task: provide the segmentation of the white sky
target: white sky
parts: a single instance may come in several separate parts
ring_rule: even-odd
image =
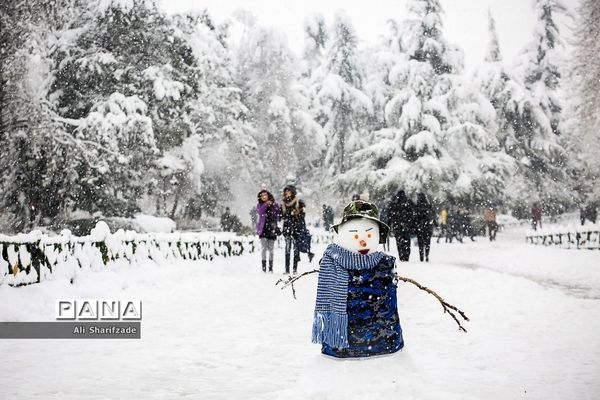
[[[167,12],[177,12],[192,9],[208,9],[211,16],[219,23],[237,9],[242,8],[249,10],[255,15],[261,25],[279,28],[287,35],[291,48],[299,54],[303,47],[303,23],[306,16],[316,12],[322,14],[330,24],[337,9],[344,9],[351,18],[358,36],[363,42],[374,43],[379,35],[384,32],[386,19],[402,20],[406,14],[406,0],[299,0],[295,1],[275,0],[161,0],[164,8]],[[445,12],[444,24],[445,36],[452,43],[461,47],[465,54],[465,67],[471,70],[483,61],[488,41],[488,27],[487,10],[491,10],[496,22],[502,56],[506,62],[512,63],[519,51],[531,38],[534,27],[534,18],[531,0],[440,0]],[[570,6],[578,0],[568,0]]]

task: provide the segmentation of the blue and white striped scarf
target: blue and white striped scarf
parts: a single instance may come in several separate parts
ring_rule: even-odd
[[[345,249],[336,244],[330,244],[326,249],[320,264],[315,311],[312,332],[312,343],[326,343],[335,348],[348,348],[348,324],[347,305],[349,270],[361,270],[372,269],[388,256],[382,252],[377,252],[365,255],[355,253]]]

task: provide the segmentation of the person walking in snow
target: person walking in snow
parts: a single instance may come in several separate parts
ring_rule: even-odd
[[[258,202],[256,209],[257,222],[256,229],[256,233],[259,237],[261,246],[261,253],[262,271],[267,273],[267,260],[268,262],[268,272],[273,273],[274,244],[279,231],[278,224],[281,214],[281,209],[270,192],[264,189],[257,194]]]
[[[220,224],[223,231],[232,231],[233,229],[233,216],[230,211],[230,207],[226,207],[225,212],[221,215],[220,220]]]
[[[494,205],[490,204],[489,206],[485,208],[484,213],[484,218],[488,231],[490,241],[494,241],[496,238],[496,234],[498,229],[498,225],[496,221],[496,215],[497,211]]]
[[[396,241],[399,257],[399,261],[409,261],[410,251],[410,236],[413,230],[414,218],[414,203],[409,199],[407,197],[404,190],[399,190],[388,206],[388,215]]]
[[[419,193],[415,209],[415,229],[418,243],[420,262],[426,261],[429,262],[429,256],[431,239],[435,222],[435,215],[433,207],[427,200],[424,193]]]
[[[585,209],[583,205],[580,209],[580,215],[581,225],[585,224],[586,219],[590,220],[593,224],[595,224],[597,219],[597,209],[596,202],[592,201],[585,206]]]
[[[448,242],[448,211],[446,206],[443,206],[440,212],[440,233],[437,239],[437,243],[439,243],[441,237],[444,237],[446,242]]]
[[[389,216],[389,212],[388,205],[384,205],[380,210],[380,220],[389,226],[390,225]],[[385,244],[384,242],[383,245],[383,250],[387,252],[389,252],[389,240],[390,242],[389,236],[391,235],[387,235]]]
[[[459,218],[462,232],[464,237],[469,237],[473,241],[475,241],[474,236],[475,234],[471,219],[469,210],[461,207],[459,210]]]
[[[534,203],[531,211],[532,229],[537,231],[537,227],[542,228],[542,212],[538,204],[539,203]]]
[[[304,201],[298,198],[295,186],[291,185],[285,185],[283,192],[283,198],[281,207],[283,220],[283,234],[285,241],[285,273],[290,274],[290,261],[293,261],[293,274],[297,273],[297,265],[300,260],[299,237],[302,232],[306,229],[304,209],[305,205]],[[309,252],[309,259],[311,259],[314,254]]]
[[[329,206],[325,204],[323,204],[323,224],[325,231],[329,231],[332,225],[333,225],[334,217],[333,209]]]
[[[461,217],[459,214],[458,207],[452,206],[448,211],[447,230],[447,234],[446,238],[448,242],[452,243],[453,239],[456,238],[461,244],[463,241],[463,232],[461,222]]]

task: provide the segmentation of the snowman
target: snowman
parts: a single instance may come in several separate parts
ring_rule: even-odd
[[[341,358],[364,357],[393,353],[401,349],[404,345],[397,309],[396,286],[394,279],[395,258],[377,250],[379,244],[386,242],[389,227],[378,219],[378,208],[372,203],[358,200],[350,203],[345,207],[341,222],[332,227],[336,234],[334,242],[327,247],[320,263],[316,302],[312,333],[312,342],[322,344],[322,354]]]

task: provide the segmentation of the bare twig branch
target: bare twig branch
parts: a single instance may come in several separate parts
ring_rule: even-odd
[[[394,278],[396,282],[401,281],[405,282],[410,283],[416,286],[420,289],[432,295],[439,301],[443,308],[445,313],[448,312],[458,325],[460,330],[466,332],[468,331],[464,328],[454,312],[452,310],[456,311],[465,321],[469,321],[469,319],[463,311],[452,305],[448,303],[440,296],[434,291],[422,285],[416,281],[412,279],[408,278],[395,274]]]
[[[294,299],[296,299],[296,295],[295,290],[294,283],[302,277],[310,274],[320,272],[318,271],[320,270],[316,269],[311,271],[305,272],[297,276],[288,276],[287,279],[280,278],[275,284],[276,285],[282,283],[281,290],[285,289],[286,287],[291,286]]]

